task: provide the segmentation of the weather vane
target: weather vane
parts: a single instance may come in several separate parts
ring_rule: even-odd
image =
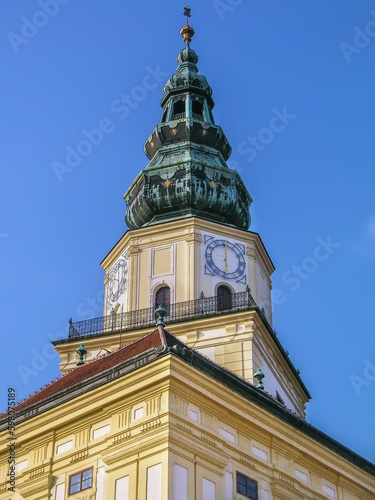
[[[186,16],[186,20],[188,26],[189,24],[189,17],[191,17],[191,9],[187,6],[185,6],[184,9],[184,14],[182,15]]]

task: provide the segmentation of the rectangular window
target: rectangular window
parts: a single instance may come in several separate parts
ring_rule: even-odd
[[[250,478],[242,474],[237,472],[237,492],[253,500],[258,500],[257,486],[257,482]]]
[[[69,479],[69,495],[92,487],[93,477],[93,468],[85,470],[70,476]]]

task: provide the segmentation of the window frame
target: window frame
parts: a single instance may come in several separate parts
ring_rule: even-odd
[[[217,309],[218,311],[222,311],[231,310],[233,306],[233,295],[232,291],[227,284],[221,284],[217,287],[216,294],[216,298],[217,304],[216,302]]]
[[[198,99],[194,99],[192,102],[192,117],[198,120],[203,121],[204,121],[204,109],[203,102],[202,102]]]
[[[255,480],[244,474],[240,472],[236,471],[236,490],[239,494],[251,499],[252,500],[258,500],[258,482]],[[243,493],[243,492],[239,490],[239,477],[245,479],[246,483],[246,493]],[[251,496],[247,493],[248,489],[248,484],[250,483],[255,486],[255,497]]]
[[[68,496],[70,496],[93,487],[94,471],[94,470],[93,466],[88,468],[74,473],[70,475],[69,474],[68,492]],[[88,471],[91,471],[91,482],[90,486],[89,486],[82,488],[83,476],[83,474]],[[78,491],[71,492],[71,487],[72,487],[71,481],[72,477],[76,476],[80,474],[80,479],[79,483],[74,483],[73,487],[77,484],[79,484],[80,488]],[[85,481],[88,479],[86,477]]]
[[[181,99],[177,99],[173,102],[172,113],[172,121],[184,118],[186,117],[186,103],[185,99],[179,98]]]
[[[171,290],[169,286],[165,284],[164,284],[156,290],[154,297],[154,307],[156,308],[160,305],[161,305],[165,308],[167,312],[167,316],[171,315],[170,314],[171,298]],[[165,299],[165,293],[168,289],[168,300],[164,300],[161,303],[160,299],[158,301],[158,295],[162,294],[163,296],[160,298],[164,299]]]

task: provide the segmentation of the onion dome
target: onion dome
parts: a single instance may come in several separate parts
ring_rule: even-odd
[[[212,90],[205,76],[198,74],[198,69],[196,65],[198,61],[198,57],[195,51],[190,48],[189,43],[187,43],[185,48],[181,50],[177,57],[177,60],[179,64],[175,74],[171,75],[171,76],[163,89],[163,93],[166,97],[172,90],[182,90],[182,88],[191,88],[191,90],[198,89],[204,91],[208,96],[212,96]]]
[[[124,196],[127,207],[125,218],[128,228],[137,228],[187,217],[195,216],[245,229],[250,225],[249,208],[252,200],[238,172],[228,168],[226,161],[231,153],[231,147],[221,127],[215,124],[212,110],[215,104],[212,98],[212,90],[205,76],[199,74],[197,66],[198,56],[190,45],[195,30],[187,23],[180,32],[186,45],[178,54],[177,59],[179,65],[175,74],[171,75],[163,89],[163,97],[161,101],[162,111],[161,119],[144,145],[144,151],[150,162],[139,174]]]

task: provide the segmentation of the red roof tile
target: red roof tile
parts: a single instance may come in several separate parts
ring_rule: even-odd
[[[107,355],[78,367],[47,385],[15,406],[14,410],[19,411],[44,400],[49,397],[54,396],[65,390],[74,386],[119,364],[153,348],[167,345],[164,330],[160,325],[155,331],[116,351]]]

